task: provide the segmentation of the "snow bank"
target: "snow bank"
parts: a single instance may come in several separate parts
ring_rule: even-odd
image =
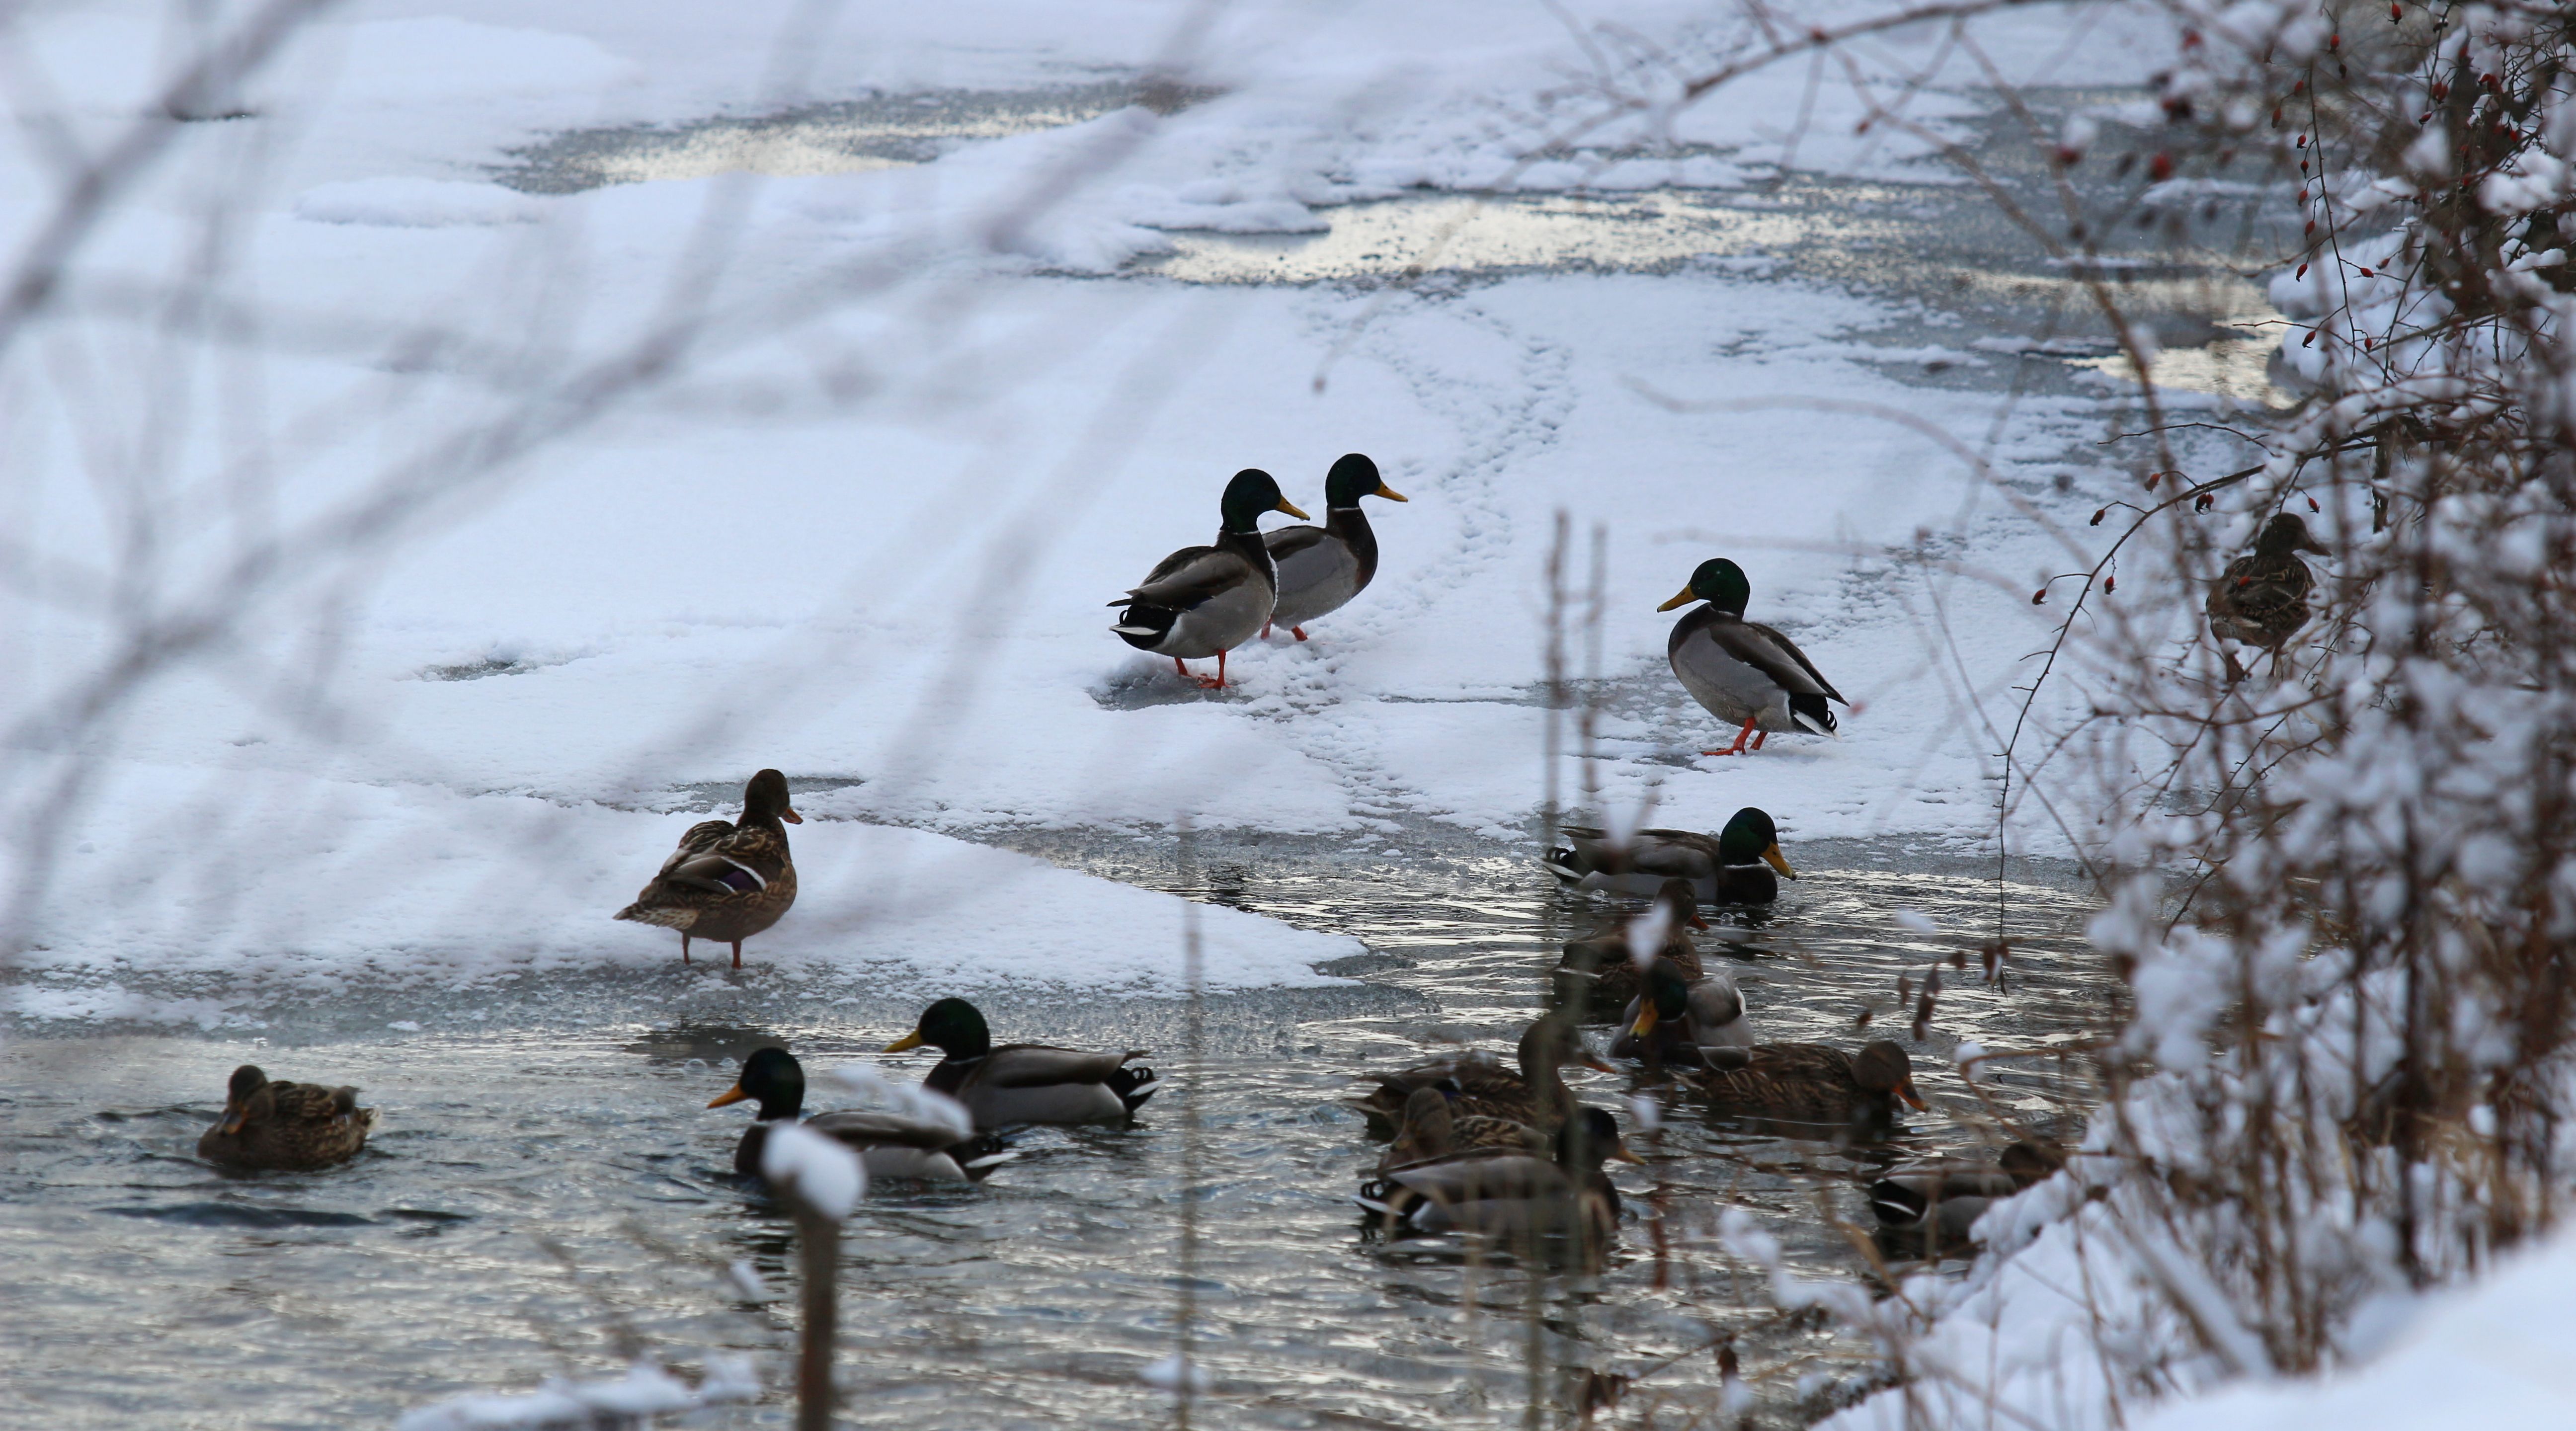
[[[212,1001],[127,995],[115,982],[146,974],[215,977],[226,991],[290,990],[307,997],[359,996],[372,987],[459,987],[517,975],[664,966],[679,952],[670,931],[610,919],[653,873],[695,814],[659,815],[501,795],[132,766],[101,791],[106,838],[75,841],[19,968],[82,984],[17,989],[11,1007],[23,1017],[201,1022],[222,1012]],[[798,902],[779,924],[747,945],[746,964],[798,982],[902,980],[948,987],[1100,988],[1154,994],[1181,993],[1184,901],[929,832],[812,818],[790,832],[800,878]],[[1313,971],[1315,963],[1362,952],[1357,940],[1297,930],[1232,908],[1199,906],[1207,987],[1212,989],[1340,983]],[[699,943],[700,959],[728,960],[726,946]]]

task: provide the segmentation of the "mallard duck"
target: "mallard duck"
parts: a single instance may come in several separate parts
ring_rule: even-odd
[[[2309,598],[2316,582],[2313,574],[2296,553],[2331,554],[2313,538],[2301,516],[2283,512],[2272,517],[2257,537],[2251,554],[2233,560],[2210,590],[2204,609],[2216,636],[2273,652],[2276,662],[2288,642],[2310,620]],[[2223,651],[2232,680],[2245,675],[2232,652]]]
[[[1182,548],[1155,565],[1145,582],[1107,605],[1126,608],[1120,621],[1110,629],[1134,647],[1173,658],[1182,677],[1208,689],[1225,689],[1225,653],[1262,629],[1271,617],[1277,592],[1275,565],[1256,525],[1260,514],[1277,510],[1304,519],[1308,515],[1287,501],[1272,476],[1258,469],[1244,469],[1231,480],[1221,501],[1221,528],[1214,545]],[[1213,656],[1220,662],[1216,678],[1193,677],[1184,660]]]
[[[1720,557],[1701,563],[1680,593],[1657,608],[1670,611],[1696,600],[1706,603],[1678,620],[1668,638],[1668,662],[1683,686],[1703,706],[1725,723],[1742,723],[1734,743],[1726,750],[1701,752],[1707,755],[1744,754],[1748,736],[1757,751],[1769,733],[1795,731],[1831,735],[1838,729],[1828,701],[1850,704],[1821,674],[1794,642],[1773,628],[1743,619],[1750,595],[1749,581],[1734,562]]]
[[[1608,1050],[1611,1058],[1653,1059],[1669,1066],[1700,1067],[1735,1056],[1730,1052],[1754,1048],[1758,1037],[1733,976],[1722,968],[1692,980],[1676,962],[1658,958],[1643,971],[1643,990],[1622,1011],[1623,1031]]]
[[[1614,1239],[1621,1199],[1601,1167],[1605,1161],[1640,1162],[1621,1142],[1615,1121],[1601,1109],[1581,1109],[1557,1131],[1552,1160],[1523,1152],[1459,1156],[1392,1171],[1362,1186],[1357,1200],[1391,1236],[1422,1235],[1456,1230],[1496,1237],[1527,1238],[1571,1235],[1597,1248]]]
[[[913,1032],[887,1046],[885,1052],[899,1052],[931,1044],[946,1055],[924,1080],[923,1086],[964,1104],[978,1130],[1031,1123],[1070,1124],[1125,1120],[1157,1091],[1160,1080],[1151,1068],[1127,1065],[1145,1052],[1090,1053],[1034,1044],[994,1046],[983,1014],[965,999],[943,998],[926,1008]]]
[[[1551,1146],[1548,1137],[1525,1124],[1501,1118],[1456,1113],[1451,1105],[1460,1092],[1453,1080],[1444,1079],[1434,1084],[1415,1089],[1406,1102],[1397,1133],[1379,1162],[1380,1173],[1470,1152],[1505,1151],[1545,1154]]]
[[[1773,903],[1779,892],[1778,878],[1798,878],[1779,848],[1776,825],[1766,811],[1747,806],[1736,813],[1716,836],[1673,829],[1640,829],[1622,841],[1595,827],[1563,826],[1570,846],[1551,852],[1544,863],[1561,881],[1582,889],[1651,895],[1669,878],[1687,879],[1698,902],[1711,907]]]
[[[1562,1011],[1534,1021],[1518,1041],[1519,1074],[1504,1069],[1488,1055],[1471,1054],[1420,1065],[1378,1078],[1376,1087],[1353,1104],[1367,1114],[1372,1131],[1386,1137],[1395,1131],[1413,1094],[1418,1089],[1448,1080],[1457,1090],[1452,1103],[1454,1114],[1498,1118],[1552,1133],[1576,1105],[1574,1095],[1562,1080],[1561,1067],[1570,1062],[1600,1071],[1615,1071],[1585,1050],[1573,1019]]]
[[[1621,1009],[1635,999],[1641,988],[1640,944],[1645,958],[1677,966],[1685,980],[1699,978],[1702,963],[1686,931],[1709,927],[1700,915],[1690,881],[1678,878],[1665,880],[1643,914],[1611,922],[1590,935],[1564,943],[1554,982],[1559,1002],[1597,1015]]]
[[[740,821],[706,820],[690,826],[657,874],[615,918],[675,929],[682,934],[684,964],[689,963],[692,937],[731,943],[734,969],[742,968],[742,942],[774,925],[796,899],[797,882],[783,823],[803,823],[791,806],[787,779],[776,769],[763,769],[746,782]]]
[[[997,1134],[968,1134],[959,1125],[966,1121],[961,1110],[956,1124],[882,1111],[856,1110],[801,1117],[806,1084],[800,1063],[783,1048],[760,1048],[745,1059],[735,1086],[705,1105],[713,1109],[749,1099],[757,1102],[757,1117],[736,1145],[735,1172],[754,1179],[762,1176],[762,1156],[772,1126],[797,1121],[858,1151],[870,1178],[978,1182],[1010,1157]]]
[[[258,1170],[312,1170],[347,1161],[362,1149],[376,1116],[375,1110],[356,1106],[357,1088],[269,1081],[260,1067],[242,1064],[230,1076],[225,1110],[220,1120],[199,1138],[198,1155],[212,1162]]]
[[[1326,488],[1327,515],[1324,526],[1299,525],[1273,530],[1263,538],[1276,567],[1276,604],[1262,634],[1266,637],[1272,624],[1287,626],[1297,641],[1306,641],[1303,624],[1341,608],[1371,583],[1379,560],[1375,535],[1360,505],[1361,497],[1374,496],[1399,502],[1409,500],[1385,485],[1376,464],[1367,456],[1353,452],[1338,459],[1328,473]]]
[[[1824,1045],[1800,1043],[1757,1044],[1747,1049],[1702,1049],[1710,1068],[1698,1078],[1712,1105],[1728,1111],[1816,1123],[1882,1123],[1891,1118],[1897,1101],[1920,1111],[1928,1107],[1912,1085],[1910,1059],[1901,1045],[1889,1039],[1866,1043],[1856,1056]]]
[[[2017,1140],[2005,1147],[1994,1164],[1961,1160],[1928,1161],[1896,1168],[1867,1188],[1871,1207],[1884,1227],[1932,1231],[1944,1239],[1965,1239],[1976,1221],[1992,1205],[2048,1178],[2063,1164],[2063,1154],[2030,1140]]]

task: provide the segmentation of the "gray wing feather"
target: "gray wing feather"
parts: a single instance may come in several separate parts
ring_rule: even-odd
[[[1127,593],[1129,599],[1176,610],[1190,610],[1255,578],[1253,567],[1239,555],[1211,548],[1193,548],[1158,566],[1147,582]]]
[[[988,1055],[978,1072],[977,1083],[994,1088],[1023,1088],[1070,1084],[1103,1084],[1139,1051],[1116,1053],[1091,1053],[1037,1045],[1012,1045],[998,1048]]]
[[[1794,693],[1821,694],[1846,705],[1850,704],[1819,672],[1792,640],[1773,628],[1757,623],[1738,621],[1713,625],[1707,633],[1735,658],[1755,667],[1784,690]]]
[[[965,1140],[952,1130],[936,1123],[880,1112],[857,1110],[820,1114],[803,1122],[805,1127],[855,1147],[900,1146],[937,1152]]]

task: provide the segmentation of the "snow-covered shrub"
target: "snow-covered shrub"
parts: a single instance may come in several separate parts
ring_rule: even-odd
[[[2242,470],[2187,471],[2202,455],[2156,401],[2153,351],[2123,339],[2145,381],[2142,491],[2093,517],[2091,567],[2033,596],[2066,614],[2044,681],[2082,690],[2071,724],[2034,702],[2011,778],[2088,821],[2066,831],[2107,875],[2109,901],[2091,935],[2131,988],[2129,1022],[2103,1059],[2109,1094],[2070,1170],[1988,1221],[1992,1253],[1965,1286],[1909,1285],[1863,1320],[1911,1384],[1847,1414],[1857,1425],[2118,1425],[2131,1404],[2234,1375],[2307,1372],[2365,1352],[2390,1300],[2478,1271],[2498,1250],[2549,1224],[2568,1187],[2569,1040],[2576,976],[2576,333],[2576,11],[2560,5],[2163,1],[2178,57],[2151,99],[2033,131],[2068,211],[2030,225],[2070,259],[2096,256],[2099,235],[2144,228],[2187,239],[2177,213],[2231,174],[2272,207],[2269,293],[2287,320],[2275,370],[2301,397],[2288,413],[2237,432],[2260,449]],[[2311,618],[2277,657],[2221,651],[2202,603],[2267,519],[2300,515],[2323,542]],[[2117,164],[2117,199],[2071,182],[2079,166]],[[1845,43],[1822,27],[1781,41],[1782,52]],[[1974,34],[1960,7],[1924,7],[1925,21]],[[2119,334],[2116,288],[2094,288]]]

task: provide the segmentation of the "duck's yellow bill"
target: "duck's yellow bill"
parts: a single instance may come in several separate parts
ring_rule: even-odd
[[[1279,511],[1303,520],[1308,518],[1308,514],[1298,508],[1283,497],[1277,504],[1275,510]]]
[[[1642,1009],[1630,1032],[1632,1037],[1642,1040],[1649,1036],[1658,1023],[1659,1017],[1657,1010],[1650,1001]]]
[[[1909,1078],[1900,1084],[1896,1091],[1898,1095],[1904,1102],[1917,1111],[1928,1111],[1928,1105],[1922,1098]]]
[[[1763,851],[1762,858],[1782,876],[1791,879],[1799,878],[1796,871],[1790,866],[1776,842]]]
[[[925,1040],[917,1030],[886,1046],[882,1051],[887,1053],[902,1052],[922,1046]]]
[[[791,808],[781,811],[781,817],[786,823],[799,824],[804,823],[803,817]]]
[[[1685,605],[1696,599],[1695,595],[1691,587],[1686,585],[1679,593],[1656,608],[1659,611],[1669,611]]]
[[[743,1101],[751,1096],[738,1084],[709,1102],[707,1108],[716,1108]]]
[[[1645,1160],[1626,1147],[1624,1143],[1618,1143],[1608,1157],[1612,1160],[1634,1165],[1643,1165]]]
[[[1407,498],[1387,486],[1382,481],[1374,490],[1373,495],[1398,502],[1409,502]]]

